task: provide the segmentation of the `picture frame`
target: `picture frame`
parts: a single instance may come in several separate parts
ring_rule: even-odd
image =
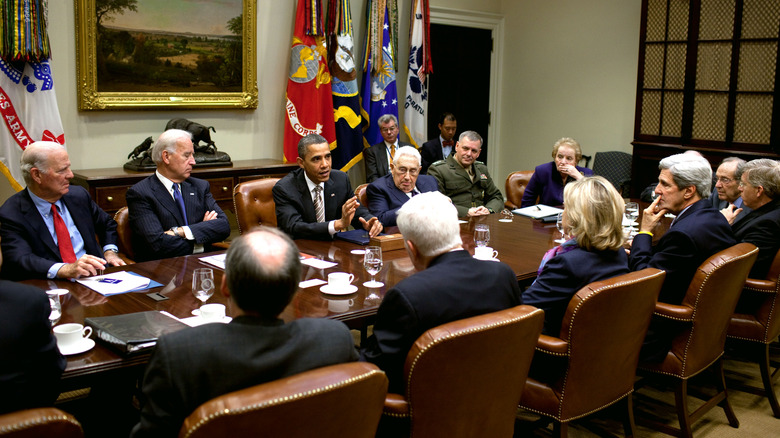
[[[74,0],[76,42],[78,110],[161,109],[187,108],[192,109],[256,109],[258,105],[258,92],[256,76],[256,0],[241,0],[241,15],[213,24],[229,29],[234,35],[204,35],[196,29],[187,32],[173,30],[167,31],[145,30],[132,26],[132,21],[126,17],[136,13],[141,0],[117,3],[113,0]],[[182,8],[170,10],[171,21],[182,21],[190,24],[214,18],[208,15],[186,17],[187,12],[195,14],[209,14],[207,7],[200,11],[183,8],[183,0],[167,0],[166,7],[182,2]],[[109,19],[113,27],[104,26],[108,13],[114,13]],[[166,11],[155,11],[153,16],[158,17]],[[139,22],[153,21],[133,16]],[[240,68],[236,58],[241,54]],[[99,25],[98,11],[103,19]],[[145,14],[149,14],[147,1]]]

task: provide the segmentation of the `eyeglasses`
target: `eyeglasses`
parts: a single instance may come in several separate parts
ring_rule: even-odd
[[[402,167],[400,168],[394,168],[396,169],[394,170],[400,174],[404,174],[408,173],[409,175],[414,176],[418,175],[420,170],[419,168],[413,168],[409,169]]]
[[[726,185],[730,184],[736,180],[724,177],[720,177],[716,179],[718,180],[717,181],[723,184],[727,184]]]

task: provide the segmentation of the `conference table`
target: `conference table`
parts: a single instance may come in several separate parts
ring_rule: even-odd
[[[200,259],[219,252],[185,256],[107,268],[106,273],[122,270],[130,271],[162,284],[157,288],[106,297],[76,282],[64,280],[28,280],[24,282],[47,290],[57,288],[67,289],[69,293],[62,296],[62,316],[59,323],[77,322],[82,324],[85,318],[155,310],[166,312],[178,318],[188,318],[201,304],[191,292],[192,273],[195,268],[213,267],[217,289],[207,303],[224,303],[228,316],[234,316],[240,311],[219,292],[223,271]],[[336,239],[330,241],[296,240],[302,254],[321,260],[338,263],[333,267],[321,270],[304,264],[302,271],[302,280],[321,279],[327,281],[328,273],[342,271],[354,274],[357,291],[349,295],[328,295],[320,291],[320,285],[300,289],[280,317],[286,321],[307,317],[326,317],[343,321],[352,329],[363,329],[370,323],[385,293],[395,284],[414,273],[415,269],[405,250],[383,251],[383,269],[375,277],[385,285],[379,288],[367,288],[362,285],[371,278],[362,266],[363,256],[357,253],[363,246]],[[498,214],[462,220],[461,232],[464,248],[474,254],[473,230],[477,223],[489,224],[491,235],[489,245],[498,251],[498,259],[511,267],[522,285],[532,282],[543,254],[555,245],[554,239],[561,237],[553,224],[516,215],[511,222],[500,222]],[[112,373],[130,372],[136,375],[148,361],[149,353],[123,356],[98,341],[96,346],[87,352],[70,356],[63,377],[63,391],[88,385],[98,378],[111,379]],[[397,228],[388,228],[385,233],[398,233]],[[160,301],[151,298],[148,294],[165,298]]]

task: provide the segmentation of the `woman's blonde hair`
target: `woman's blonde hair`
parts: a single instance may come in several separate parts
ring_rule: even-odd
[[[582,150],[580,145],[574,138],[565,137],[560,139],[555,142],[553,147],[552,154],[554,160],[556,156],[560,147],[564,145],[571,147],[575,153],[575,165],[577,165],[582,158]]]
[[[616,250],[622,247],[624,240],[622,229],[622,220],[624,213],[624,201],[610,182],[601,176],[594,176],[581,179],[568,184],[564,187],[564,209],[571,235],[575,237],[579,246],[587,250]]]

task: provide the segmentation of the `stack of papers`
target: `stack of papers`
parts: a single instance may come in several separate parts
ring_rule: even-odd
[[[112,273],[98,276],[88,277],[77,280],[77,282],[105,296],[108,296],[138,290],[146,289],[150,283],[150,279],[127,271],[120,271]]]
[[[550,216],[554,216],[563,211],[562,209],[541,204],[536,205],[517,209],[511,211],[515,214],[518,214],[536,219]]]
[[[209,256],[199,258],[200,261],[210,264],[218,268],[224,270],[225,266],[226,252],[222,254]]]

